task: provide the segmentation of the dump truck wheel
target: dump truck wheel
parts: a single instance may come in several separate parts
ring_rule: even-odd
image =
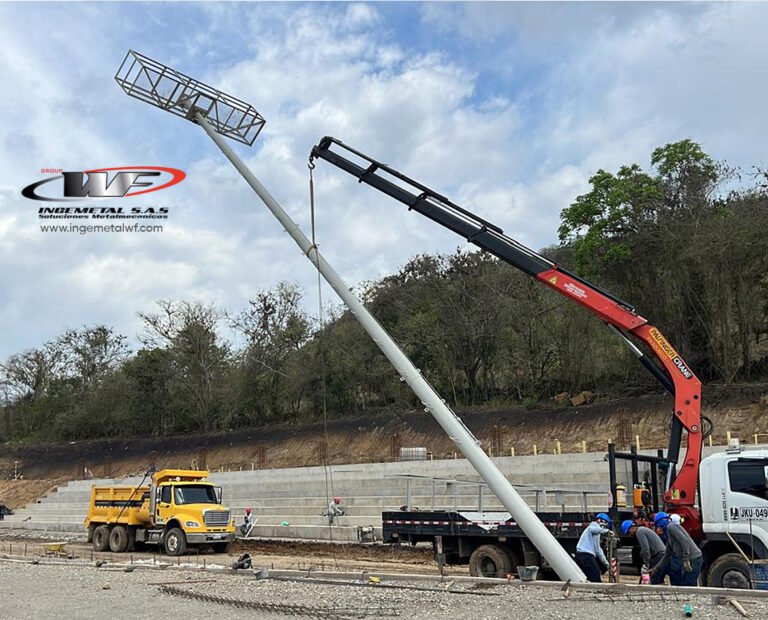
[[[109,547],[112,552],[117,553],[122,553],[126,551],[129,543],[129,537],[127,529],[123,526],[119,525],[113,528],[109,536]]]
[[[164,539],[164,548],[167,555],[172,556],[180,556],[184,554],[187,546],[186,537],[183,531],[179,528],[171,528],[166,533]]]
[[[109,548],[109,543],[110,535],[109,528],[105,525],[101,525],[94,530],[92,539],[94,551],[107,551]]]
[[[227,542],[223,542],[221,543],[211,543],[211,547],[215,553],[228,553],[230,544]]]
[[[480,577],[498,577],[502,578],[512,572],[512,560],[510,555],[502,548],[496,545],[483,545],[474,550],[470,558],[469,563],[470,575]]]

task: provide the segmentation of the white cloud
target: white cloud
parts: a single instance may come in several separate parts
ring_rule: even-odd
[[[323,4],[270,3],[128,4],[0,5],[0,82],[9,86],[1,99],[0,200],[0,287],[6,294],[0,312],[6,338],[0,345],[0,357],[56,336],[66,327],[104,322],[131,336],[138,327],[137,311],[149,311],[157,298],[199,299],[237,310],[257,291],[283,280],[296,281],[307,290],[307,307],[316,305],[314,269],[200,129],[126,97],[111,79],[129,46],[254,104],[269,122],[253,150],[237,147],[248,165],[308,234],[309,229],[307,156],[321,136],[331,134],[466,206],[536,249],[555,242],[560,210],[586,189],[588,177],[599,167],[613,168],[633,160],[647,166],[651,148],[686,136],[701,141],[713,156],[746,165],[765,158],[760,129],[767,83],[764,4],[525,3]],[[187,181],[156,196],[173,211],[164,233],[156,235],[56,235],[39,233],[30,203],[19,196],[19,189],[39,177],[39,167],[131,164],[172,165],[188,172]],[[316,174],[318,240],[323,254],[352,285],[392,272],[417,253],[454,250],[463,240],[321,161]],[[35,40],[26,35],[32,21],[40,25]],[[94,24],[122,24],[104,34]]]

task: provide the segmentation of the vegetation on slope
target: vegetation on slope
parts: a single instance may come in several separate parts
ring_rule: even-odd
[[[381,407],[408,408],[419,404],[350,314],[338,308],[322,326],[301,306],[302,291],[287,282],[257,294],[248,307],[234,313],[202,303],[161,300],[155,312],[140,315],[144,323],[141,350],[129,351],[124,336],[103,325],[68,331],[39,348],[12,355],[0,367],[5,396],[0,438],[26,440],[162,435],[182,432],[213,431],[319,419],[326,403],[330,417],[342,417]],[[745,177],[714,160],[689,139],[654,150],[649,173],[636,164],[623,166],[614,174],[601,169],[590,179],[591,189],[562,211],[559,245],[543,253],[625,299],[662,329],[704,381],[752,381],[768,376],[768,174],[759,170]],[[443,396],[454,406],[497,406],[534,402],[564,391],[648,392],[653,384],[618,341],[592,315],[489,255],[461,250],[446,256],[417,255],[397,273],[365,286],[364,298],[371,310]],[[236,330],[238,346],[221,336],[225,328]]]

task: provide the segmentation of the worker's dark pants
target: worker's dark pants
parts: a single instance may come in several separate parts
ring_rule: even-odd
[[[589,582],[601,582],[601,572],[599,564],[595,556],[591,554],[583,552],[577,552],[575,556],[577,565],[581,568]]]
[[[659,585],[664,583],[664,578],[668,572],[669,566],[665,567],[667,568],[658,571],[650,577],[650,583],[654,585]],[[658,564],[661,560],[665,552],[661,551],[653,555],[650,560],[648,566],[652,568]]]
[[[684,586],[697,586],[698,581],[698,577],[700,573],[703,559],[702,556],[691,560],[692,571],[687,573],[684,571],[683,564],[681,559],[674,556],[671,558],[669,572],[671,585]]]

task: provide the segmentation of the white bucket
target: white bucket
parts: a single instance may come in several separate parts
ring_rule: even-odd
[[[538,566],[521,566],[517,566],[517,573],[519,578],[523,581],[535,581],[537,577]]]

